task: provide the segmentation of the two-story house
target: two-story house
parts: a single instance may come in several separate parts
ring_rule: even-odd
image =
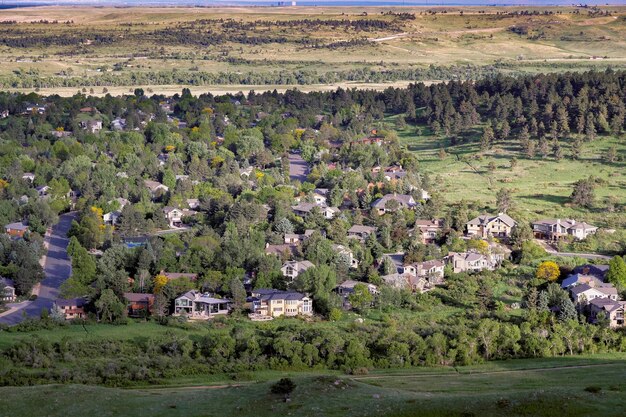
[[[605,318],[608,322],[609,328],[614,328],[623,327],[625,324],[625,319],[626,301],[618,301],[607,298],[595,298],[589,302],[589,321],[593,323],[598,322],[598,316],[601,312],[604,313]]]
[[[284,263],[281,269],[281,271],[285,277],[289,278],[293,281],[297,276],[310,268],[316,267],[313,263],[307,260],[302,261],[289,261]]]
[[[151,199],[155,199],[168,192],[170,188],[156,181],[150,180],[144,180],[144,185],[147,187],[151,194]]]
[[[5,302],[14,302],[16,298],[15,290],[15,286],[12,280],[8,279],[9,278],[0,277],[0,301]]]
[[[253,290],[250,298],[251,306],[251,310],[254,315],[258,315],[262,317],[268,317],[272,318],[281,316],[292,317],[300,315],[311,316],[313,313],[313,303],[312,299],[305,295],[297,292],[276,290],[272,289],[260,289],[258,290]]]
[[[5,232],[10,236],[16,238],[22,238],[27,231],[29,230],[29,226],[25,224],[22,222],[14,222],[16,223],[12,223],[5,225]]]
[[[152,314],[155,300],[155,296],[153,294],[135,293],[124,293],[124,298],[127,304],[128,312],[129,317],[144,317]]]
[[[325,205],[319,205],[312,203],[300,202],[300,203],[292,207],[294,214],[301,217],[306,217],[311,214],[314,210],[319,210],[323,217],[327,219],[333,219],[336,215],[340,213],[339,209],[335,207],[329,207]]]
[[[490,236],[497,237],[509,237],[512,229],[517,223],[511,217],[504,213],[500,213],[496,216],[488,215],[487,214],[481,215],[471,220],[466,224],[468,236],[477,236],[482,238],[486,238]]]
[[[419,236],[423,244],[430,244],[435,243],[439,233],[443,230],[444,224],[444,219],[434,219],[432,220],[416,220],[414,232]]]
[[[484,270],[491,270],[495,269],[495,266],[488,255],[484,255],[476,252],[464,252],[460,253],[451,251],[445,259],[447,263],[451,265],[454,273],[467,272],[478,272]]]
[[[563,239],[571,236],[578,240],[584,239],[591,234],[595,234],[598,228],[585,222],[578,222],[573,219],[548,219],[544,220],[540,220],[532,223],[533,232],[536,238],[554,241]]]
[[[86,300],[80,296],[79,298],[67,299],[59,299],[55,300],[54,305],[59,309],[60,309],[66,321],[67,320],[81,319],[86,316],[84,308],[86,304]]]

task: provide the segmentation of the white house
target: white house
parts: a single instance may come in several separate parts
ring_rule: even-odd
[[[228,299],[222,299],[214,298],[207,294],[193,290],[188,292],[175,299],[174,316],[186,316],[195,319],[208,319],[214,316],[228,314],[232,309],[232,301]]]
[[[103,220],[105,224],[110,225],[114,225],[118,223],[119,219],[121,216],[121,211],[114,211],[103,214]]]
[[[16,298],[14,282],[11,280],[6,278],[0,277],[0,301],[7,302],[14,302]]]

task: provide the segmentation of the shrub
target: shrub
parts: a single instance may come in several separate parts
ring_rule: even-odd
[[[601,387],[597,386],[589,386],[584,389],[587,393],[588,392],[596,394],[599,393],[602,389]]]
[[[282,378],[276,383],[271,386],[271,393],[279,395],[289,396],[294,389],[295,389],[296,385],[290,378]]]

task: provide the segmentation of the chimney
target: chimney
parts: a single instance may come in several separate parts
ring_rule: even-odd
[[[561,219],[557,219],[557,224],[560,225],[561,223]]]
[[[576,222],[573,218],[571,221],[571,225],[573,226],[577,223]]]

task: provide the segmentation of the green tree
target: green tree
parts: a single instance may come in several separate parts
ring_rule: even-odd
[[[234,277],[230,282],[230,290],[235,311],[241,312],[245,306],[246,300],[246,291],[244,286],[240,278]]]
[[[592,208],[594,204],[595,198],[595,181],[591,176],[587,179],[582,179],[575,182],[573,187],[573,191],[570,197],[574,205],[587,208]]]
[[[606,276],[606,280],[621,289],[626,288],[626,263],[621,256],[614,256],[609,262],[609,269]]]
[[[126,307],[124,303],[122,303],[111,289],[104,289],[95,304],[100,319],[105,320],[109,322],[113,322],[124,317],[126,313]]]
[[[359,283],[354,286],[353,292],[348,295],[348,300],[352,306],[352,307],[361,312],[363,312],[371,307],[373,301],[373,297],[366,284]]]

